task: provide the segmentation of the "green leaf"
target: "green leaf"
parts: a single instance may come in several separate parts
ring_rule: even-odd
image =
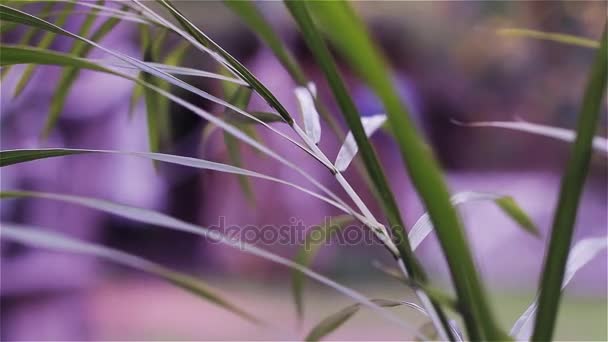
[[[141,24],[143,25],[138,25],[140,38],[140,43],[141,55],[145,56],[150,47],[150,30],[148,26]],[[130,99],[129,108],[129,117],[132,118],[134,113],[135,108],[144,94],[144,88],[141,84],[136,84],[133,88],[132,94]],[[143,73],[139,72],[138,78],[143,81]]]
[[[310,3],[299,1],[284,1],[286,6],[297,23],[307,44],[314,55],[315,59],[325,76],[357,143],[367,171],[371,178],[376,190],[380,195],[382,207],[388,219],[394,239],[402,261],[410,277],[421,282],[426,282],[426,276],[410,247],[405,233],[403,221],[393,194],[378,160],[377,156],[366,135],[358,111],[343,82],[337,66],[311,18],[307,7]],[[450,336],[447,319],[439,306],[434,305],[437,316],[444,328],[445,338],[454,339]],[[347,25],[333,28],[344,33],[350,29]],[[315,2],[314,5],[321,4]]]
[[[512,197],[491,193],[465,191],[453,195],[450,200],[454,206],[458,206],[472,202],[481,201],[492,201],[507,215],[511,218],[526,231],[537,237],[540,237],[540,231],[526,213],[515,201]],[[426,237],[432,232],[434,228],[430,218],[429,213],[425,213],[418,219],[411,229],[408,235],[413,250],[415,251]]]
[[[49,134],[56,125],[68,95],[81,70],[77,68],[70,68],[63,71],[55,92],[51,100],[51,104],[42,135],[45,139]],[[90,39],[95,42],[104,38],[121,20],[113,17],[105,20],[93,33]],[[69,54],[78,57],[86,57],[91,51],[93,46],[81,40],[75,40]],[[78,35],[83,37],[88,35],[89,31],[97,17],[98,9],[92,9],[90,13],[85,20]]]
[[[68,54],[26,46],[19,46],[7,45],[1,44],[2,54],[2,59],[0,59],[0,66],[20,64],[33,64],[56,65],[81,68],[108,73],[113,75],[120,76],[120,74],[97,64],[88,60],[72,56]]]
[[[305,85],[309,82],[294,56],[287,48],[280,38],[251,1],[235,1],[225,0],[224,4],[240,17],[268,46],[273,52],[289,73],[299,85]]]
[[[511,28],[501,29],[496,32],[500,35],[514,37],[524,37],[557,42],[565,44],[596,49],[600,47],[600,42],[592,39],[566,34],[525,29]]]
[[[231,164],[237,167],[242,167],[242,158],[239,141],[231,135],[224,132],[223,136],[227,151],[229,160]],[[231,98],[230,103],[240,108],[245,109],[248,105],[251,97],[252,91],[250,88],[244,88],[242,87],[237,89]],[[251,206],[255,207],[255,196],[253,192],[251,184],[248,178],[243,176],[239,176],[239,184],[243,193]],[[225,117],[231,113],[235,113],[231,109],[227,109],[224,113]],[[236,124],[237,127],[244,129],[238,124]]]
[[[599,237],[588,238],[578,241],[570,251],[565,271],[565,275],[561,287],[562,292],[579,270],[593,260],[599,254],[608,248],[608,236],[601,236]],[[517,341],[529,340],[532,333],[532,327],[538,307],[538,297],[533,302],[514,324],[510,333]]]
[[[331,218],[322,225],[309,231],[306,236],[303,246],[299,248],[294,260],[297,263],[305,267],[310,267],[321,246],[331,239],[333,235],[347,226],[347,224],[353,222],[354,218],[349,215],[342,215]],[[292,271],[292,292],[297,313],[300,320],[304,314],[303,290],[306,279],[304,274],[296,270]]]
[[[58,201],[86,207],[98,210],[142,223],[167,228],[173,230],[202,236],[233,248],[241,252],[250,254],[290,268],[297,269],[312,278],[332,288],[346,296],[372,309],[380,316],[405,328],[409,331],[414,332],[413,327],[394,315],[388,312],[361,294],[349,288],[335,282],[315,272],[289,260],[260,248],[224,235],[216,230],[212,230],[186,222],[159,212],[91,198],[76,196],[36,192],[12,191],[0,192],[0,199],[31,197]]]
[[[39,30],[35,27],[30,27],[23,35],[19,41],[17,45],[25,45],[29,44]],[[50,12],[54,5],[54,3],[50,2],[43,7],[39,13],[40,15],[44,15]],[[0,80],[3,80],[4,78],[9,72],[11,68],[10,66],[5,66],[0,72]],[[12,24],[18,25],[18,23],[12,22],[7,23]],[[2,32],[6,32],[3,27]]]
[[[154,161],[165,162],[173,164],[234,174],[263,179],[282,184],[287,185],[317,198],[345,212],[349,212],[346,208],[331,199],[293,183],[277,178],[234,166],[210,161],[206,160],[159,153],[139,152],[131,152],[107,150],[51,148],[49,149],[6,150],[0,151],[0,167],[41,159],[79,154],[90,153],[112,154],[116,155],[133,156]]]
[[[225,65],[237,73],[263,98],[267,101],[290,126],[293,125],[293,118],[269,90],[244,66],[232,56],[218,45],[193,24],[178,10],[168,1],[164,0],[157,0],[160,4],[168,10],[189,34],[197,40],[201,44],[211,49],[225,60]]]
[[[20,80],[17,84],[15,90],[14,96],[17,97],[20,95],[29,82],[35,70],[35,65],[29,65],[23,72]],[[43,36],[37,47],[41,49],[45,49],[49,47],[55,39],[56,35],[53,31],[47,31]],[[67,20],[75,4],[71,3],[64,4],[63,13],[57,18],[56,23],[57,26],[62,26]]]
[[[43,228],[25,226],[7,223],[2,223],[2,239],[9,240],[30,246],[64,252],[94,256],[155,275],[197,296],[229,311],[249,321],[259,324],[259,320],[219,294],[219,292],[199,279],[167,268],[136,256],[100,245],[72,239],[56,233],[51,232]]]
[[[471,254],[471,250],[465,237],[464,230],[456,211],[450,203],[450,195],[437,162],[412,122],[408,112],[394,86],[385,60],[373,42],[363,22],[345,1],[312,2],[305,4],[287,1],[288,8],[297,3],[300,7],[308,6],[340,53],[365,82],[376,94],[382,102],[387,113],[389,123],[401,152],[402,158],[414,185],[428,211],[437,231],[442,250],[448,263],[452,279],[462,307],[463,317],[471,340],[496,340],[505,338],[506,334],[501,331],[492,312]],[[357,142],[364,158],[366,153],[360,141],[364,135],[361,127],[353,131],[355,138],[362,137]],[[401,226],[394,231],[405,241]],[[349,120],[360,126],[358,118]],[[345,90],[343,97],[347,97]]]
[[[580,198],[588,171],[592,150],[592,142],[599,123],[602,109],[602,100],[605,95],[608,70],[606,60],[608,60],[608,23],[604,29],[600,47],[596,54],[595,60],[591,68],[580,111],[576,138],[562,180],[558,203],[555,212],[549,245],[545,260],[542,279],[540,284],[539,307],[532,337],[534,341],[552,340],[556,320],[561,296],[561,285],[563,280],[579,204]]]
[[[305,338],[305,341],[319,341],[340,327],[356,314],[360,308],[360,304],[352,304],[326,317],[313,327]],[[402,305],[406,305],[424,313],[424,310],[414,303],[380,299],[372,299],[371,301],[382,307],[391,308],[397,307]],[[425,332],[418,332],[417,337],[423,340],[429,340]]]
[[[516,222],[525,230],[533,235],[540,237],[540,231],[527,214],[523,211],[512,197],[508,196],[503,196],[495,200],[495,203],[509,216]]]
[[[300,86],[307,86],[310,81],[306,76],[303,69],[275,31],[253,3],[250,0],[238,1],[225,0],[224,3],[250,27],[272,51],[294,80]],[[320,115],[328,124],[331,130],[336,134],[336,138],[340,140],[344,138],[344,133],[339,124],[319,98],[315,98],[315,105]],[[367,175],[359,170],[366,182],[369,182]]]

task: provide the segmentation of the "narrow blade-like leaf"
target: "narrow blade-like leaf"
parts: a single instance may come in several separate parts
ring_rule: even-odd
[[[232,312],[245,319],[255,323],[260,323],[259,320],[219,294],[217,290],[206,284],[202,280],[164,267],[139,257],[117,250],[105,247],[101,245],[75,240],[41,228],[18,225],[6,223],[2,223],[2,231],[1,238],[39,248],[51,249],[55,251],[94,256],[155,275],[201,298]]]
[[[14,95],[16,98],[20,95],[25,88],[29,82],[35,70],[35,65],[29,65],[23,72],[20,79],[15,88]],[[46,31],[41,40],[37,45],[38,48],[45,49],[49,47],[55,39],[56,35],[53,31]],[[57,26],[62,26],[67,20],[74,5],[74,4],[69,3],[64,6],[62,14],[57,18],[56,23]]]
[[[608,236],[602,236],[604,237],[589,238],[578,241],[571,250],[566,264],[565,275],[561,287],[561,291],[568,285],[578,271],[592,260],[599,254],[608,247]],[[538,297],[533,302],[514,324],[511,330],[510,335],[519,341],[528,340],[532,333],[533,322],[536,316],[536,312],[538,308]]]
[[[542,125],[521,121],[512,122],[506,121],[499,121],[477,122],[465,123],[453,120],[454,123],[467,127],[493,127],[502,128],[534,134],[552,138],[568,142],[574,142],[576,136],[576,132],[572,130],[556,127]],[[593,149],[601,152],[603,156],[608,156],[608,139],[598,136],[594,136],[592,143]]]
[[[275,263],[303,272],[308,276],[334,289],[348,297],[372,309],[380,316],[414,333],[414,329],[406,322],[386,311],[363,295],[349,288],[339,284],[313,271],[287,259],[245,242],[224,235],[216,230],[212,230],[186,222],[159,212],[91,198],[77,196],[48,193],[15,191],[0,192],[0,198],[15,198],[32,197],[65,202],[98,210],[142,223],[167,228],[173,230],[202,236],[228,246],[245,253],[251,254]]]
[[[360,304],[352,304],[326,317],[313,327],[305,338],[305,341],[319,341],[340,327],[356,314],[360,308]],[[425,315],[427,315],[424,309],[414,303],[402,301],[397,301],[381,299],[372,299],[371,301],[382,307],[392,308],[404,305],[409,307],[415,309]],[[420,338],[425,341],[429,340],[428,336],[425,331],[419,331],[417,339]],[[429,329],[430,332],[437,332],[433,329]]]
[[[478,201],[492,201],[526,231],[536,236],[540,235],[539,230],[522,208],[518,205],[512,197],[490,193],[474,192],[467,191],[455,194],[451,199],[451,203],[455,206],[459,206],[468,203]],[[425,238],[432,232],[434,228],[430,218],[429,213],[425,213],[418,219],[408,234],[413,251],[416,250]]]
[[[516,37],[524,37],[545,40],[557,42],[565,44],[596,49],[600,47],[600,42],[595,40],[563,33],[548,32],[526,29],[508,28],[498,30],[498,34],[500,35]]]
[[[561,296],[561,290],[560,286],[563,280],[580,199],[588,170],[592,152],[592,143],[599,123],[602,105],[602,100],[605,95],[608,73],[608,24],[606,24],[602,36],[601,45],[595,56],[595,60],[591,68],[587,85],[584,94],[578,121],[577,134],[562,181],[558,202],[555,212],[548,250],[546,254],[542,279],[540,284],[539,307],[532,339],[536,341],[552,340]]]
[[[355,219],[349,215],[342,215],[328,219],[330,220],[319,227],[313,229],[307,233],[303,246],[300,247],[294,259],[295,262],[305,267],[309,267],[321,246],[330,240],[333,235],[346,227],[348,223],[352,222]],[[305,282],[305,275],[295,269],[292,273],[292,291],[297,314],[299,318],[302,318],[304,310],[303,295],[303,290]]]
[[[345,171],[348,167],[358,151],[358,146],[355,141],[353,134],[349,131],[344,142],[341,147],[336,158],[335,167],[341,171]],[[372,135],[383,125],[387,118],[385,114],[378,114],[367,117],[362,117],[361,120],[366,136],[369,137]]]

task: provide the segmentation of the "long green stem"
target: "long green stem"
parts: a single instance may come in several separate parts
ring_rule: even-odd
[[[573,233],[576,216],[583,187],[588,171],[592,150],[592,142],[599,121],[603,96],[605,95],[608,69],[608,43],[607,28],[605,27],[600,46],[591,69],[587,86],[585,92],[578,122],[577,135],[562,181],[558,204],[555,213],[549,246],[545,261],[544,271],[540,287],[539,306],[532,338],[535,341],[550,341],[553,335],[561,296],[561,288]]]

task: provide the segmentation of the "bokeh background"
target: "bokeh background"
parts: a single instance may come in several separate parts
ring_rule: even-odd
[[[395,81],[442,165],[453,192],[469,190],[493,192],[513,196],[543,231],[540,240],[523,232],[490,203],[472,203],[461,208],[478,264],[504,327],[508,329],[534,297],[562,171],[569,152],[569,144],[532,135],[491,128],[468,128],[455,125],[452,121],[522,120],[573,129],[594,50],[549,42],[497,35],[500,28],[524,28],[567,33],[599,40],[608,5],[601,1],[547,1],[525,2],[442,1],[380,2],[363,1],[353,4],[368,23],[376,41],[388,57],[393,68]],[[1,340],[164,340],[301,339],[315,322],[351,302],[332,290],[309,281],[305,292],[306,310],[305,320],[298,324],[290,295],[289,270],[248,255],[189,235],[141,225],[80,207],[41,200],[2,201],[2,220],[45,227],[75,237],[121,249],[203,278],[220,289],[223,294],[273,324],[260,328],[155,278],[90,258],[32,249],[2,241]],[[247,201],[235,176],[164,165],[123,157],[86,155],[38,161],[2,169],[2,189],[30,189],[91,196],[157,210],[200,225],[214,225],[224,216],[227,225],[284,225],[295,217],[312,226],[338,213],[332,208],[293,189],[262,181],[252,181],[256,201]],[[60,69],[40,66],[23,94],[15,98],[12,92],[24,67],[14,67],[1,83],[1,148],[67,147],[140,151],[147,149],[145,104],[139,103],[132,118],[127,115],[133,84],[121,79],[92,72],[82,72],[67,102],[59,124],[46,141],[39,138]],[[219,1],[174,1],[190,19],[254,72],[291,112],[297,112],[293,82],[269,50]],[[606,253],[582,269],[567,290],[557,333],[560,339],[607,340]],[[374,298],[411,299],[409,290],[373,267],[374,261],[391,263],[386,251],[376,245],[332,246],[323,249],[313,268]],[[180,107],[171,106],[172,141],[162,151],[224,162],[229,161],[221,132],[215,132],[203,144],[202,133],[208,123]],[[607,204],[606,159],[595,155],[578,216],[575,239],[607,234]],[[373,138],[409,228],[424,211],[409,181],[392,138],[380,131]],[[338,112],[320,72],[280,2],[258,2],[258,6],[286,40],[334,113]],[[407,333],[364,310],[330,337],[337,340],[408,339]],[[257,128],[261,140],[315,176],[332,190],[340,191],[328,173],[308,157],[285,144],[278,136]],[[435,238],[431,236],[417,252],[439,286],[449,288],[449,278]],[[124,22],[101,43],[141,59],[137,26]],[[244,166],[301,184],[300,176],[243,146]],[[349,89],[364,116],[384,111],[371,92],[343,65]],[[191,49],[183,65],[204,70],[218,70],[212,59]],[[355,171],[349,170],[347,176],[379,216],[381,211]],[[324,125],[321,147],[332,159],[341,142]],[[213,94],[221,95],[220,83],[194,77],[188,81]],[[216,114],[224,109],[176,89],[177,94]],[[293,257],[298,246],[261,246],[281,255]],[[417,325],[421,318],[404,308],[395,311]],[[63,51],[70,48],[70,40],[57,38],[53,47]],[[254,97],[249,110],[268,110],[262,100]],[[84,16],[74,15],[65,26],[76,30]],[[18,31],[2,35],[3,42],[16,43]],[[605,107],[599,135],[605,136],[607,121]],[[168,37],[167,50],[179,41],[175,36]],[[91,56],[104,57],[99,51]]]

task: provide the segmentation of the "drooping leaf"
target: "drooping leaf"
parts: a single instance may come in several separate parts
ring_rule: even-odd
[[[354,218],[349,215],[342,215],[328,219],[329,221],[313,229],[307,233],[303,246],[300,247],[294,259],[295,262],[305,267],[309,267],[321,246],[331,239],[333,235],[348,226],[346,224],[353,222]],[[303,296],[303,290],[305,282],[305,275],[295,269],[292,273],[292,292],[297,313],[299,318],[302,318],[304,309]]]
[[[91,198],[77,196],[48,193],[15,191],[0,192],[0,199],[30,197],[60,201],[90,208],[146,224],[167,228],[173,230],[202,236],[245,253],[251,254],[270,261],[302,272],[321,283],[330,287],[361,304],[366,306],[373,310],[380,316],[412,332],[415,330],[406,322],[386,311],[363,295],[349,288],[335,282],[315,272],[285,258],[239,240],[224,235],[216,230],[212,230],[186,222],[159,212]]]
[[[543,340],[551,340],[553,335],[561,296],[561,285],[563,280],[579,204],[583,188],[587,175],[593,149],[593,140],[599,124],[603,97],[605,97],[608,74],[608,23],[606,23],[602,34],[601,45],[596,54],[595,59],[589,73],[587,85],[584,94],[578,119],[577,135],[562,179],[557,207],[555,211],[549,244],[545,259],[542,278],[540,285],[539,304],[532,339],[536,341]]]
[[[305,131],[314,144],[319,144],[321,137],[321,133],[320,118],[315,106],[316,89],[313,82],[306,87],[295,87],[294,93],[299,103],[301,113],[303,118]]]
[[[219,291],[208,285],[199,279],[167,268],[136,256],[100,245],[72,239],[49,231],[45,229],[7,223],[2,223],[2,231],[1,238],[7,240],[39,248],[43,248],[63,252],[94,256],[155,275],[201,298],[227,310],[249,321],[256,323],[261,323],[257,318],[242,309],[240,305],[234,304],[220,295]]]
[[[478,201],[492,201],[507,215],[511,218],[526,231],[536,236],[540,235],[539,230],[523,209],[522,210],[512,197],[490,193],[465,191],[455,194],[451,199],[451,203],[455,206],[459,206],[468,203]],[[416,222],[408,234],[412,249],[415,251],[425,238],[432,232],[434,228],[428,213],[424,213]]]
[[[14,95],[16,98],[20,95],[25,88],[29,82],[35,70],[35,65],[29,65],[23,72],[20,79],[15,88]],[[55,39],[56,35],[53,31],[45,32],[45,33],[40,41],[37,45],[38,48],[45,49],[49,47]],[[68,18],[72,9],[73,9],[74,5],[73,3],[67,3],[63,8],[63,12],[56,20],[56,25],[60,26],[64,24]]]
[[[23,34],[18,43],[18,45],[27,45],[31,43],[31,41],[39,30],[35,27],[29,27],[27,31]],[[44,15],[50,12],[54,5],[54,3],[50,2],[43,7],[39,13],[40,15]],[[5,76],[10,72],[11,66],[4,66],[0,72],[0,80],[3,80]],[[7,22],[13,24],[17,25],[19,23]],[[3,28],[2,32],[6,32]]]
[[[80,69],[76,68],[66,68],[63,72],[56,88],[57,89],[53,95],[49,109],[49,113],[45,125],[43,133],[43,137],[47,137],[48,135],[55,125],[63,108],[64,104],[73,84],[79,75]],[[89,13],[85,19],[78,34],[81,36],[87,36],[97,17],[98,8],[93,8]],[[71,55],[78,57],[85,57],[88,53],[91,46],[80,40],[75,40],[69,53]],[[98,1],[97,4],[100,5],[104,3],[104,1]],[[118,19],[107,19],[110,20],[116,20],[118,23]]]
[[[83,37],[76,35],[57,26],[23,12],[4,6],[0,4],[0,19],[20,22],[25,24],[50,30],[77,39],[82,40],[119,59],[123,62],[127,63],[142,71],[147,72],[170,83],[243,114],[248,117],[257,120],[261,124],[301,148],[321,162],[325,163],[320,157],[305,148],[283,133],[273,128],[242,110],[226,102],[184,82],[156,68],[138,60],[107,48]],[[334,193],[301,168],[282,157],[275,152],[256,141],[234,126],[214,116],[208,112],[193,104],[164,90],[125,74],[115,73],[122,77],[144,85],[198,115],[233,135],[239,139],[297,172],[330,197],[345,208],[349,208],[349,212],[353,213],[349,206]]]
[[[276,110],[279,114],[290,126],[293,125],[293,118],[271,92],[245,67],[237,60],[212,40],[197,27],[193,24],[178,10],[169,1],[163,0],[158,0],[159,3],[169,11],[191,36],[187,37],[181,34],[186,39],[193,37],[199,44],[198,46],[214,52],[213,56],[226,67],[235,72],[241,77]],[[147,7],[137,1],[139,5],[150,13]]]
[[[263,179],[290,186],[328,203],[343,211],[349,213],[348,209],[331,199],[295,184],[284,180],[252,171],[225,164],[199,159],[168,154],[144,152],[133,152],[106,150],[52,148],[48,149],[0,150],[0,167],[41,159],[56,157],[90,153],[112,154],[138,157],[150,160],[197,168],[210,170]]]
[[[335,165],[338,170],[345,171],[358,151],[358,146],[355,141],[353,134],[349,131],[337,155]],[[383,125],[387,118],[385,114],[377,114],[369,117],[362,117],[361,120],[366,136],[369,137],[379,129]]]
[[[228,157],[231,164],[237,167],[242,167],[242,158],[239,141],[229,134],[224,133],[224,141],[228,153]],[[250,88],[242,88],[237,89],[235,93],[232,96],[230,102],[237,107],[245,109],[249,103],[251,97],[252,91]],[[239,176],[239,184],[242,191],[251,206],[255,206],[255,196],[252,189],[252,186],[248,178],[244,176]],[[224,114],[225,117],[234,112],[229,109],[227,109]],[[243,130],[242,124],[235,124]],[[241,115],[234,115],[239,117]]]
[[[146,72],[163,80],[168,82],[173,85],[193,93],[201,97],[231,109],[249,118],[257,121],[262,125],[301,149],[325,165],[328,163],[325,160],[284,133],[259,120],[250,114],[232,105],[226,101],[212,95],[154,67],[136,59],[105,47],[95,42],[67,31],[58,26],[26,13],[0,4],[0,19],[14,21],[41,28],[87,42],[89,44],[135,67],[141,71]],[[150,87],[175,102],[187,108],[206,119],[219,125],[225,130],[232,132],[233,135],[237,135],[243,139],[243,133],[231,126],[224,123],[207,112],[176,96],[153,85],[147,84],[146,87]],[[293,164],[282,158],[256,142],[251,142],[257,149],[269,155],[297,171],[317,186],[321,186],[325,193],[329,190],[322,186],[307,173]],[[130,79],[139,83],[142,81],[123,74],[123,77]],[[142,4],[136,0],[132,0],[140,5]],[[171,24],[165,21],[166,25],[171,25]],[[333,198],[338,196],[331,195]],[[289,123],[293,124],[293,120]]]
[[[592,260],[604,250],[608,248],[608,236],[601,236],[603,237],[588,238],[578,241],[570,251],[563,281],[561,287],[562,291],[570,282],[578,271]],[[536,298],[523,314],[520,316],[511,329],[510,335],[519,341],[528,340],[532,333],[533,322],[536,316],[536,312],[538,308],[538,298]]]
[[[557,42],[565,44],[598,49],[601,43],[595,40],[577,36],[562,33],[548,32],[526,29],[510,28],[497,30],[499,35],[518,37],[524,37],[545,40]]]
[[[508,121],[500,121],[478,122],[464,123],[452,120],[455,123],[467,127],[493,127],[509,129],[548,137],[568,142],[574,142],[576,135],[575,131],[567,129],[536,124],[523,121],[510,122]],[[592,143],[592,147],[603,155],[608,157],[608,139],[598,136],[594,136]]]
[[[326,317],[313,327],[305,338],[305,341],[319,341],[340,327],[356,314],[360,308],[360,304],[352,304]],[[372,299],[371,301],[381,307],[392,308],[404,305],[415,309],[426,315],[426,312],[421,307],[414,303],[402,301],[397,301],[381,299]],[[418,331],[416,338],[420,338],[425,341],[429,340],[428,335],[423,331]],[[430,322],[432,327],[432,322]]]

